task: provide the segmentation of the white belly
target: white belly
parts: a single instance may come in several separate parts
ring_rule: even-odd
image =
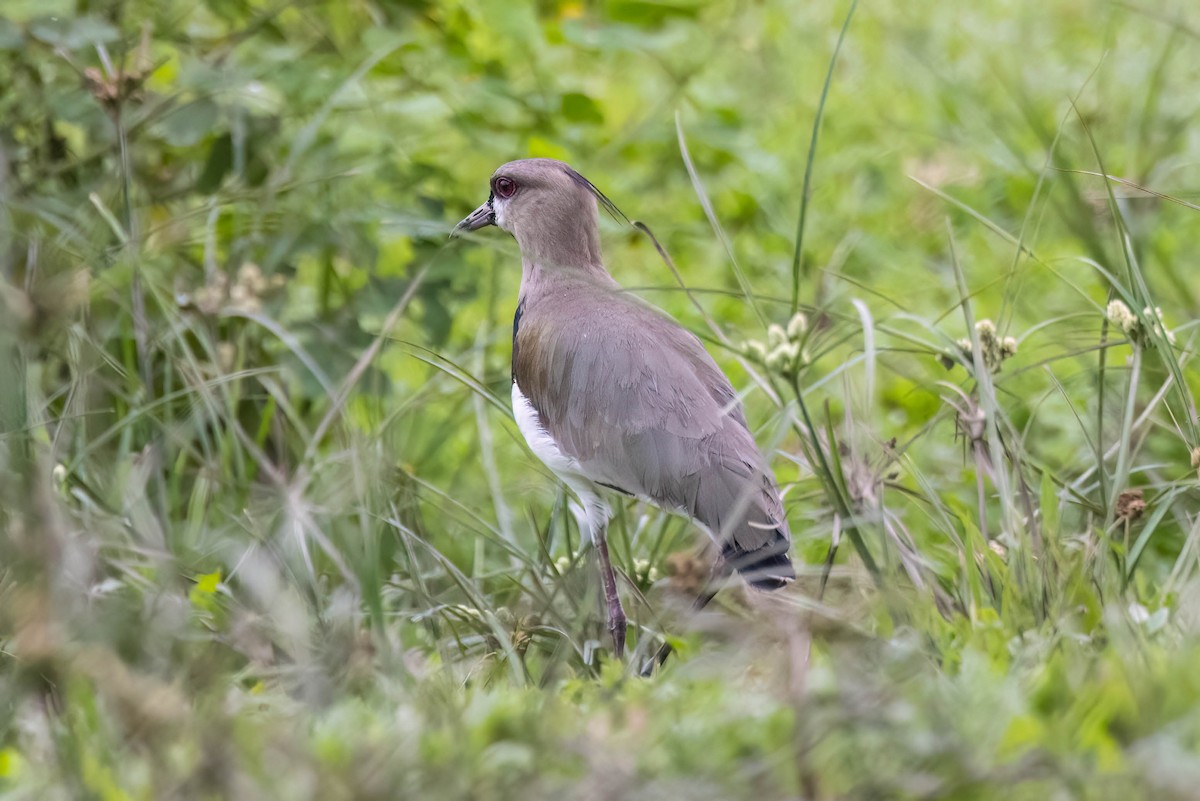
[[[533,453],[562,480],[583,478],[578,463],[575,459],[563,453],[555,441],[541,424],[538,413],[514,381],[512,385],[512,400],[514,416],[519,429]]]
[[[562,451],[549,433],[542,425],[536,410],[514,380],[512,387],[512,400],[514,417],[519,429],[533,453],[561,480],[577,495],[582,503],[586,522],[593,535],[598,527],[602,528],[612,513],[600,494],[599,489],[583,472],[577,460]]]

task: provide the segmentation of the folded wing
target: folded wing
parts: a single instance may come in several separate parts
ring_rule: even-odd
[[[731,385],[696,337],[653,308],[615,288],[579,283],[522,305],[520,324],[514,334],[514,379],[561,450],[576,460],[588,479],[689,515],[708,530],[729,562],[757,586],[771,589],[795,577],[787,553],[791,539],[774,482],[753,438]]]

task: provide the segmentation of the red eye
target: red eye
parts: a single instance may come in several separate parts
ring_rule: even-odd
[[[517,188],[516,183],[507,177],[500,177],[496,179],[494,186],[495,191],[498,196],[505,199],[512,197],[515,193]]]

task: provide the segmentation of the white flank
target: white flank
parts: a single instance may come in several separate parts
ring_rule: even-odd
[[[563,453],[556,442],[541,424],[539,414],[514,380],[512,387],[512,401],[514,415],[517,425],[533,453],[562,480],[567,481],[581,476],[577,461]]]
[[[602,530],[611,516],[611,509],[603,499],[594,483],[584,475],[577,460],[564,453],[546,429],[541,425],[538,413],[514,380],[512,387],[512,402],[515,421],[531,450],[556,476],[566,484],[581,501],[583,517],[579,525],[586,523],[593,538],[597,530]]]

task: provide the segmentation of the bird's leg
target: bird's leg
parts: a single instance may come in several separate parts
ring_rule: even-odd
[[[592,525],[592,535],[598,559],[605,598],[608,627],[613,640],[614,654],[618,660],[623,659],[627,620],[618,594],[616,578],[609,554],[606,532],[607,528],[607,521]]]

